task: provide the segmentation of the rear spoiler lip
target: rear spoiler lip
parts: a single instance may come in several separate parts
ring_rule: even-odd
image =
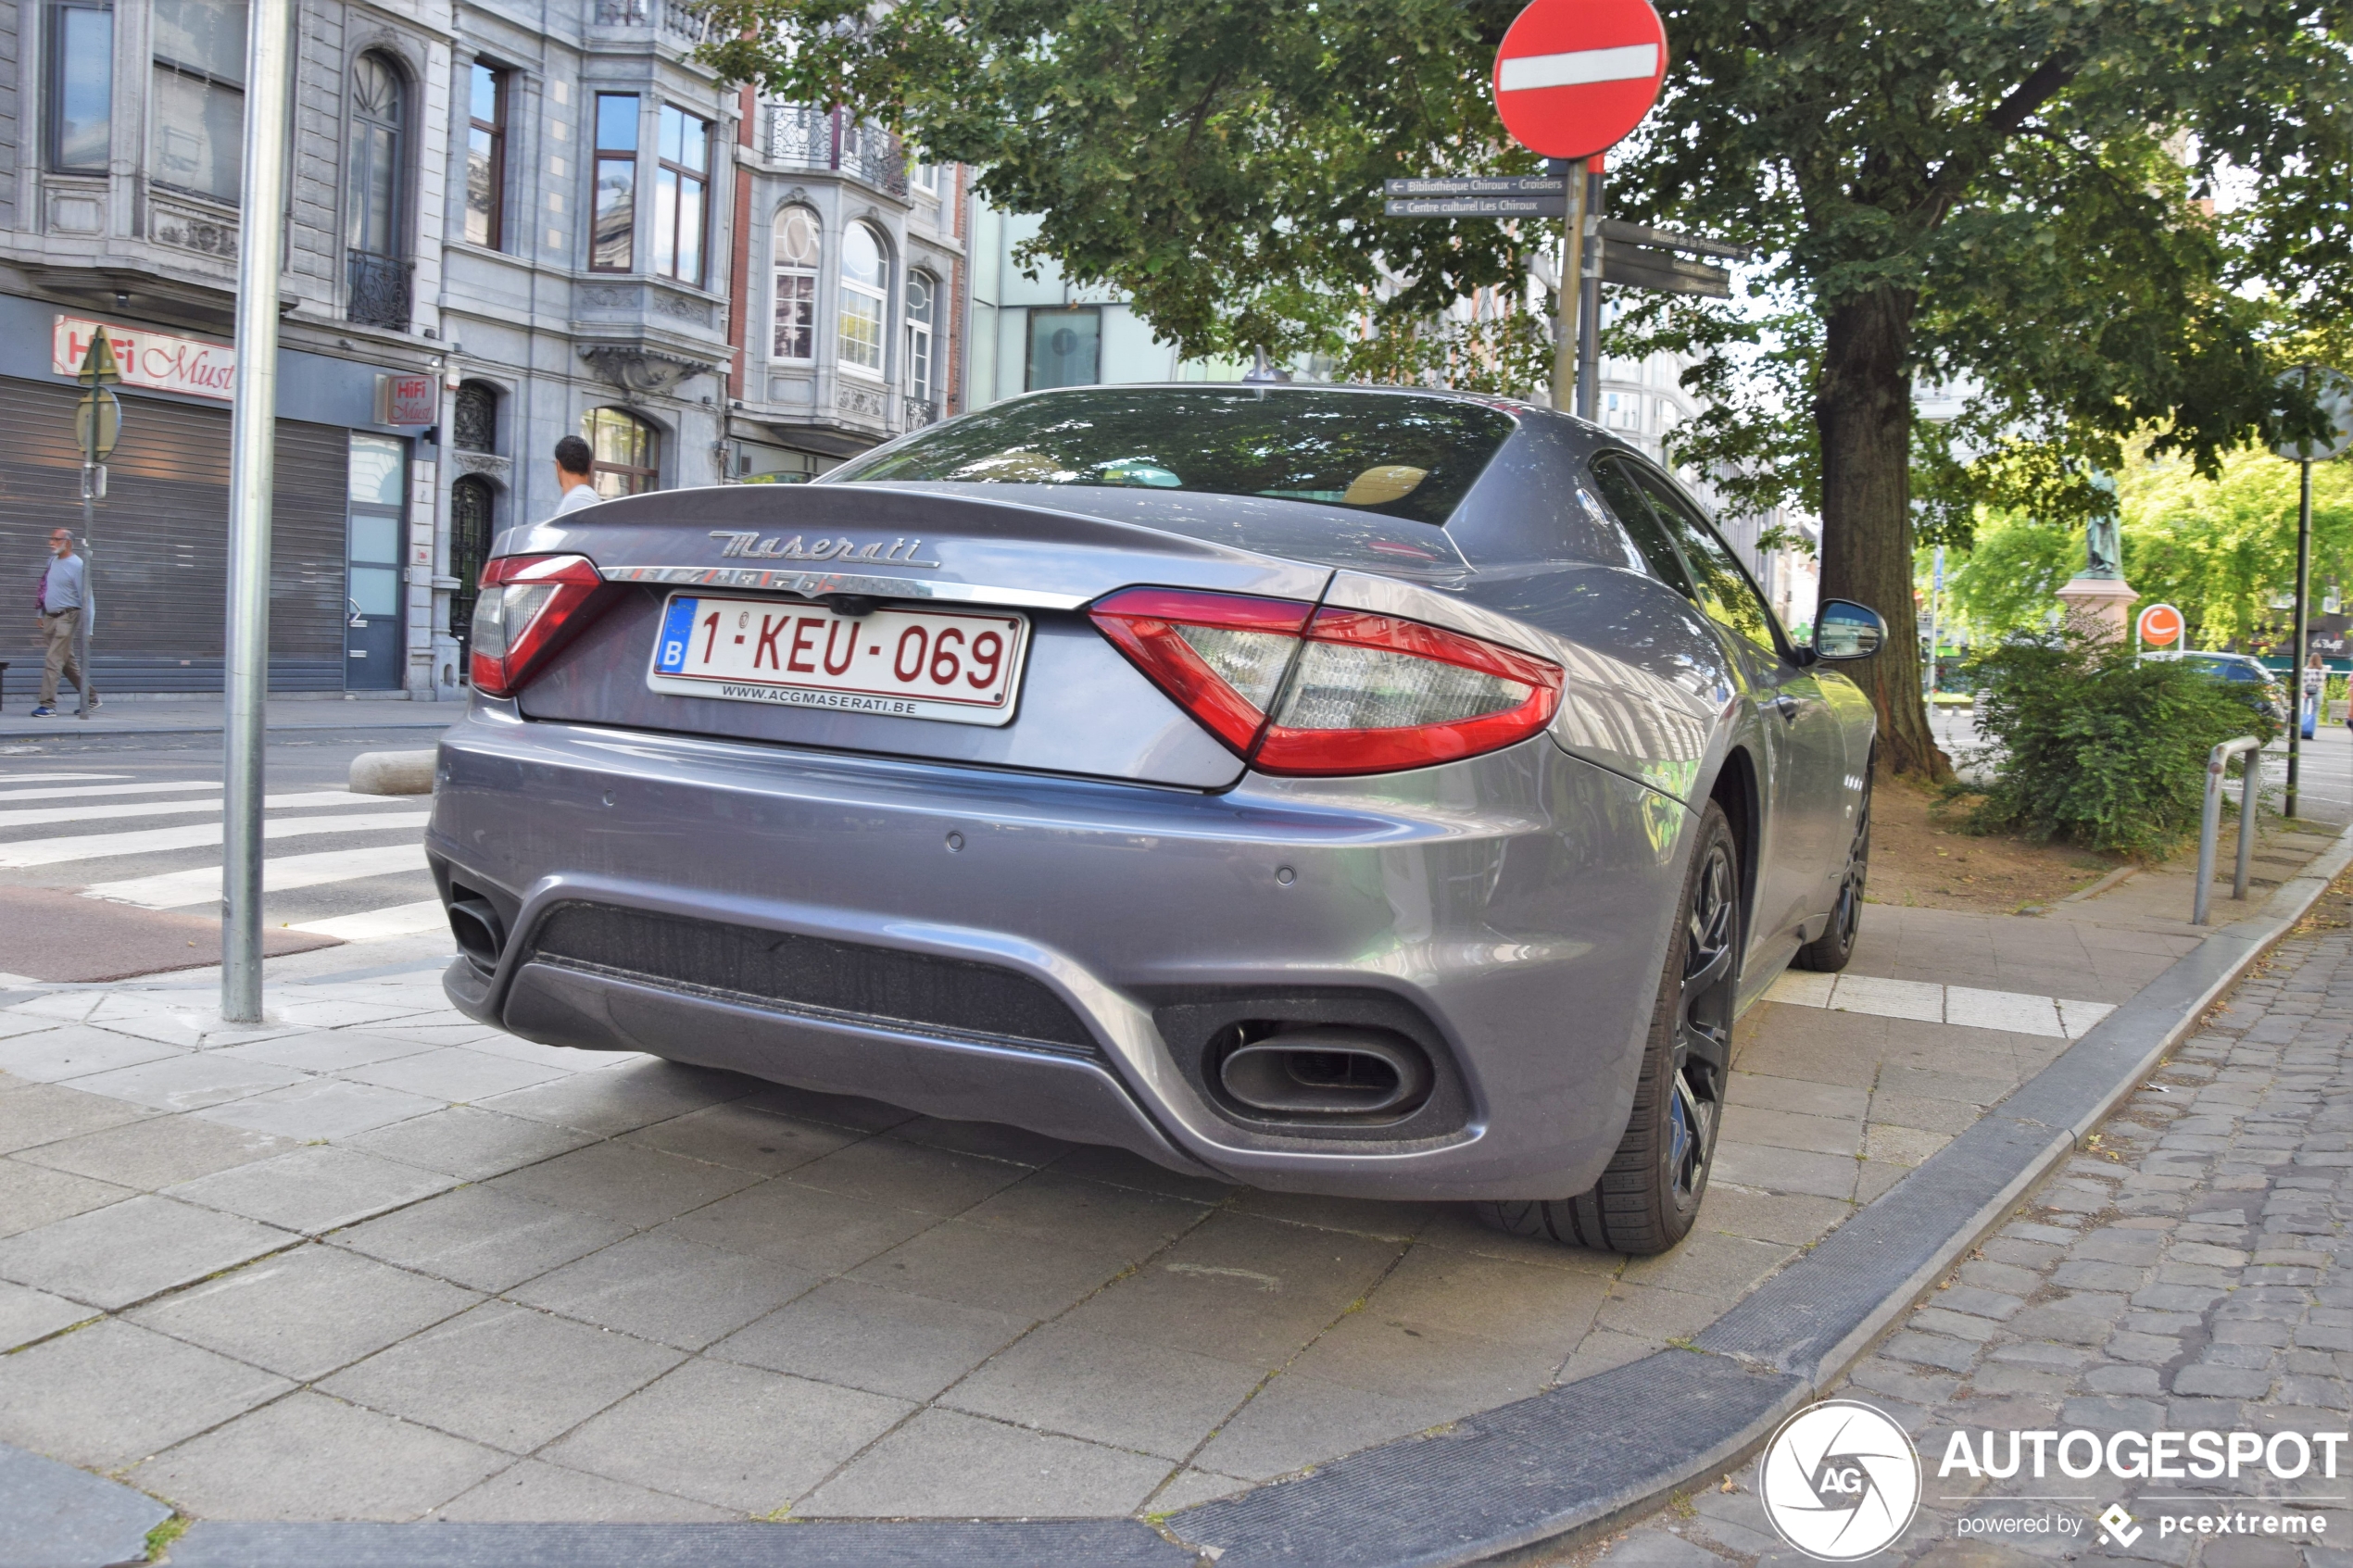
[[[1036,589],[871,574],[749,568],[644,565],[598,567],[607,582],[729,588],[787,593],[813,599],[833,595],[849,595],[893,600],[929,599],[1059,610],[1076,610],[1101,596],[1058,593]]]
[[[578,552],[599,563],[610,557],[667,571],[684,551],[673,530],[692,530],[698,554],[703,535],[877,531],[880,537],[925,533],[923,543],[987,548],[1010,542],[995,526],[963,533],[952,514],[994,514],[998,520],[1033,519],[1093,536],[1087,543],[1134,553],[1322,580],[1335,570],[1376,571],[1441,588],[1459,586],[1476,573],[1445,530],[1407,526],[1432,551],[1432,559],[1361,558],[1345,550],[1284,548],[1308,541],[1247,541],[1157,525],[1158,521],[1112,516],[1087,507],[1055,506],[1036,495],[1002,493],[1040,487],[897,484],[888,483],[791,487],[722,485],[672,490],[617,499],[539,523],[512,524],[495,538],[491,555]],[[1284,519],[1321,513],[1342,526],[1389,525],[1394,521],[1360,516],[1340,508],[1252,497],[1188,495],[1202,512],[1253,510],[1279,507],[1266,515]],[[826,590],[894,596],[954,597],[927,578],[901,578],[880,554],[869,558],[891,587]],[[951,515],[906,516],[901,508],[945,506]],[[925,581],[929,591],[902,596],[900,581]],[[816,501],[819,517],[777,509]],[[798,591],[786,580],[794,571],[777,573],[774,591]],[[866,512],[860,502],[899,515],[821,515]],[[1320,596],[1270,588],[1278,596]],[[977,561],[980,575],[1003,577]],[[666,533],[667,537],[630,539],[630,534]],[[799,574],[830,579],[825,570]]]

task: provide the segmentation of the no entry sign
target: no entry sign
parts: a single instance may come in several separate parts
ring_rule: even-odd
[[[1655,102],[1667,63],[1664,25],[1647,0],[1534,0],[1513,22],[1497,53],[1493,82],[1496,103],[1505,128],[1522,144],[1549,158],[1585,158],[1614,144],[1638,125]]]

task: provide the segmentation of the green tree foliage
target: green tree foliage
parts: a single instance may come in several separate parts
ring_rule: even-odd
[[[2055,590],[2085,565],[2084,545],[2081,530],[2037,521],[2014,512],[1986,515],[1976,524],[1972,543],[1958,561],[1948,565],[1947,589],[1956,614],[1980,644],[1997,641],[2013,633],[2042,630],[2062,608]]]
[[[1993,745],[1994,780],[1970,819],[1980,831],[2017,831],[2039,839],[2064,838],[2090,848],[2156,859],[2169,853],[2199,824],[2207,756],[2222,740],[2271,729],[2230,687],[2181,662],[2141,660],[2127,645],[2091,642],[2070,633],[2008,640],[1974,663],[1980,730]]]
[[[2120,483],[2126,575],[2143,603],[2168,602],[2182,609],[2193,646],[2219,648],[2271,640],[2287,614],[2270,608],[2270,598],[2293,591],[2298,503],[2298,465],[2251,450],[2226,457],[2215,480],[2203,479],[2181,460],[2154,464],[2128,473]],[[2330,461],[2313,469],[2312,603],[2317,614],[2327,584],[2338,582],[2353,596],[2353,465]]]
[[[1263,345],[1278,358],[1313,350],[1345,358],[1361,341],[1348,327],[1385,281],[1403,285],[1380,311],[1403,339],[1428,338],[1427,320],[1478,287],[1520,287],[1529,247],[1557,244],[1557,227],[1392,221],[1381,218],[1381,181],[1428,172],[1533,173],[1537,160],[1503,139],[1489,99],[1488,65],[1522,0],[730,0],[713,9],[749,34],[705,53],[724,70],[798,102],[850,103],[900,127],[931,156],[976,165],[979,194],[998,207],[1039,218],[1026,258],[1050,258],[1077,283],[1117,287],[1184,356],[1248,358]],[[1416,369],[1428,358],[1409,342],[1389,352]]]
[[[2188,646],[2208,648],[2245,647],[2274,639],[2286,613],[2271,608],[2271,596],[2289,592],[2294,582],[2297,495],[2297,466],[2258,450],[2228,454],[2209,479],[2181,457],[2132,465],[2119,482],[2126,578],[2139,595],[2138,604],[2171,603],[2185,617]],[[2047,521],[2020,512],[1981,508],[1971,530],[1972,543],[1948,569],[1948,588],[1955,610],[1980,642],[2044,627],[2061,608],[2055,590],[2083,566],[2082,533],[2071,521]],[[2312,574],[2314,611],[2333,581],[2353,599],[2353,462],[2315,465]]]
[[[1748,501],[1789,500],[1822,515],[1824,593],[1907,611],[1915,497],[1914,382],[1924,375],[1976,388],[1966,418],[1926,440],[1919,467],[1949,522],[1983,500],[2080,511],[2089,467],[2115,471],[2139,432],[2208,470],[2233,445],[2314,417],[2276,395],[2262,339],[2282,309],[2304,324],[2330,323],[2353,305],[2353,15],[2345,0],[2292,8],[2253,0],[1662,0],[1673,63],[1660,110],[1612,160],[1613,211],[1752,244],[1771,258],[1744,310],[1683,304],[1653,316],[1647,331],[1699,358],[1689,381],[1719,407],[1683,433],[1682,456],[1709,462]],[[709,57],[786,98],[856,104],[900,125],[929,154],[976,163],[988,200],[1042,219],[1032,250],[1081,284],[1116,286],[1186,355],[1348,348],[1347,320],[1390,288],[1378,318],[1403,329],[1480,285],[1516,286],[1536,236],[1521,226],[1383,220],[1378,185],[1388,175],[1523,170],[1486,101],[1491,55],[1520,0],[724,0],[718,11],[746,33]],[[1901,636],[1860,672],[1881,715],[1883,755],[1903,771],[1944,772],[1921,705],[1916,647]],[[2225,166],[2255,173],[2253,200],[2223,219],[2199,206]]]

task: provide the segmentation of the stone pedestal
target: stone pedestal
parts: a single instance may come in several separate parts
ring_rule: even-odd
[[[2121,579],[2077,575],[2056,591],[2066,607],[2069,622],[2080,630],[2099,638],[2121,640],[2129,634],[2130,609],[2139,596]]]

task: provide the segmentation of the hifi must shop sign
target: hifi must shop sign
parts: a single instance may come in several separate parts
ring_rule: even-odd
[[[93,338],[102,328],[113,345],[122,384],[233,402],[235,378],[235,353],[229,345],[76,318],[61,313],[55,317],[53,335],[53,373],[71,377],[79,371]]]

